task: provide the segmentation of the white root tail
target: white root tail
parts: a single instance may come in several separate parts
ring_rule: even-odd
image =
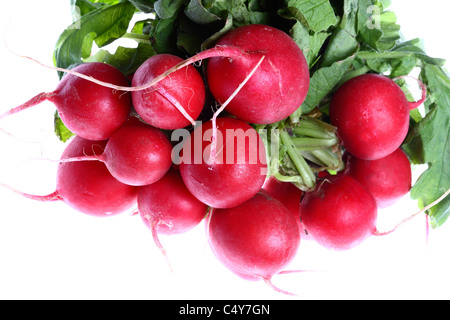
[[[217,145],[217,129],[216,120],[220,114],[232,100],[241,90],[254,74],[257,70],[265,58],[265,56],[263,56],[256,65],[234,92],[230,96],[213,115],[212,120],[212,129],[213,131],[212,136],[212,140],[210,154],[210,162],[213,163],[215,159],[216,155]]]
[[[67,73],[97,84],[106,87],[119,91],[133,92],[134,91],[141,91],[149,88],[155,85],[172,73],[184,68],[189,65],[208,58],[217,57],[227,57],[234,59],[246,55],[243,51],[236,47],[232,46],[216,46],[216,47],[203,51],[181,62],[147,83],[143,85],[133,87],[129,86],[120,86],[105,82],[69,69],[52,66],[47,65],[29,56],[22,55],[15,53],[10,50],[16,56],[30,60],[46,68],[57,71]]]
[[[161,81],[172,73],[182,69],[187,66],[203,60],[204,59],[215,57],[227,57],[231,59],[238,58],[246,54],[243,51],[236,47],[232,46],[216,46],[216,47],[203,51],[181,62],[155,78],[143,85],[133,87],[129,86],[121,86],[112,84],[78,72],[73,70],[47,65],[29,56],[21,55],[9,50],[15,55],[32,61],[46,68],[75,76],[94,83],[114,90],[128,92],[132,92],[145,90],[156,85]],[[190,123],[194,126],[196,125],[195,121],[187,112],[182,105],[163,88],[157,85],[156,90],[172,103]],[[23,107],[13,109],[14,113],[15,113],[25,108]],[[0,117],[1,118],[12,113],[11,110]]]
[[[400,226],[409,221],[433,207],[435,206],[446,198],[450,193],[450,189],[448,189],[442,196],[435,201],[430,204],[399,223],[392,229],[391,230],[382,232],[378,230],[375,231],[374,235],[377,236],[382,236],[390,234],[398,229]]]

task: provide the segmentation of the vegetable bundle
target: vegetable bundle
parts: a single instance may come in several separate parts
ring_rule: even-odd
[[[432,226],[436,228],[444,224],[450,213],[450,199],[444,195],[450,186],[449,113],[450,79],[443,68],[444,60],[427,56],[418,39],[403,41],[394,13],[388,11],[389,1],[355,0],[331,1],[203,1],[197,0],[159,1],[105,1],[73,0],[74,21],[61,35],[54,52],[55,66],[59,68],[61,83],[54,92],[40,94],[7,114],[17,112],[48,99],[56,104],[55,132],[63,143],[70,141],[58,167],[58,189],[47,197],[24,195],[39,200],[61,200],[83,212],[99,216],[107,216],[127,211],[137,202],[139,214],[152,231],[159,247],[158,233],[172,234],[186,231],[205,220],[212,250],[222,263],[241,277],[252,280],[263,279],[267,283],[291,261],[303,237],[310,237],[326,247],[339,250],[351,249],[369,236],[382,234],[376,229],[377,208],[391,203],[408,192],[429,217]],[[93,52],[93,43],[102,48],[120,39],[134,39],[135,47],[118,47],[114,53],[104,50]],[[421,177],[411,186],[411,165],[429,165]],[[396,176],[393,182],[388,182],[385,167],[392,167]],[[419,89],[410,86],[409,77],[416,77]],[[94,196],[88,200],[81,196],[87,193]],[[74,95],[77,87],[77,100],[69,103]],[[227,133],[235,132],[229,142]],[[94,84],[89,77],[103,82]],[[81,100],[90,101],[81,108]]]

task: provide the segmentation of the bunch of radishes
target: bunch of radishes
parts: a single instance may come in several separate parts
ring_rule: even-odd
[[[156,55],[148,59],[135,73],[131,82],[112,66],[102,63],[85,63],[67,72],[54,92],[40,94],[23,105],[5,113],[2,117],[25,109],[46,100],[54,102],[64,124],[75,134],[63,154],[58,167],[56,192],[46,196],[23,195],[33,199],[45,201],[61,200],[83,213],[101,217],[111,216],[131,210],[135,205],[145,224],[152,230],[156,243],[163,250],[156,234],[174,234],[186,232],[205,220],[208,240],[212,250],[219,260],[233,272],[245,279],[269,281],[290,263],[296,254],[302,237],[306,236],[329,248],[342,250],[352,248],[370,235],[378,234],[376,227],[377,207],[388,205],[411,189],[411,170],[409,161],[399,148],[408,130],[410,109],[424,102],[426,90],[421,101],[409,103],[402,90],[393,80],[380,75],[366,75],[354,78],[343,85],[335,94],[330,105],[330,121],[336,128],[346,154],[345,170],[319,176],[311,190],[301,190],[294,185],[267,175],[267,153],[263,142],[253,125],[273,124],[285,120],[300,107],[307,94],[309,86],[309,69],[301,49],[287,34],[272,27],[261,25],[249,25],[234,29],[223,36],[214,47],[186,60],[167,54]],[[190,131],[181,148],[175,148],[170,134],[182,128]],[[216,112],[210,118],[205,97],[210,93],[227,114]],[[205,58],[205,77],[192,64]],[[206,117],[206,122],[193,128],[197,121]]]
[[[367,74],[353,78],[340,87],[333,96],[330,103],[330,122],[336,126],[346,152],[347,161],[345,171],[335,176],[328,176],[314,192],[306,194],[301,203],[301,219],[307,231],[320,243],[326,247],[340,250],[349,249],[357,245],[369,236],[381,234],[376,228],[377,208],[391,205],[401,197],[409,192],[412,183],[411,166],[406,154],[400,148],[408,132],[410,115],[409,111],[421,105],[426,100],[426,89],[422,82],[422,98],[416,102],[409,102],[401,88],[391,79],[379,74]]]

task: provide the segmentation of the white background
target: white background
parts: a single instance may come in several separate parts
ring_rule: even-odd
[[[0,299],[428,299],[450,299],[450,222],[440,229],[431,230],[426,244],[425,216],[421,215],[392,235],[370,239],[356,249],[345,252],[328,251],[309,241],[303,241],[296,259],[288,268],[313,271],[276,276],[273,280],[276,285],[299,295],[294,298],[276,293],[260,282],[248,282],[237,277],[226,269],[212,256],[206,241],[203,223],[187,234],[160,238],[168,252],[175,271],[171,274],[165,261],[153,244],[150,233],[140,220],[127,214],[105,219],[94,218],[75,212],[61,203],[41,203],[25,199],[1,188],[0,193]],[[39,158],[58,159],[64,147],[52,133],[54,105],[44,102],[38,107],[3,120],[0,127],[11,133],[13,137],[0,132],[0,181],[30,193],[46,194],[55,191],[56,164]],[[2,38],[12,50],[51,65],[53,48],[59,35],[71,20],[69,1],[54,0],[24,1],[8,1],[3,4],[0,15]],[[429,55],[450,59],[446,35],[448,1],[438,0],[419,1],[394,0],[391,9],[396,12],[406,38],[423,37]],[[55,72],[11,54],[2,43],[0,47],[1,95],[0,112],[19,105],[38,93],[53,90],[58,82]],[[397,221],[417,211],[416,204],[407,197],[389,209],[380,212],[380,229],[387,220]]]

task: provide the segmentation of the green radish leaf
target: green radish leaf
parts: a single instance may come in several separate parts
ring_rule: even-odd
[[[306,98],[299,110],[290,116],[292,121],[296,122],[301,114],[305,114],[308,113],[318,106],[323,99],[330,94],[343,77],[349,70],[355,58],[354,54],[344,60],[335,62],[329,67],[325,67],[318,70],[312,75],[310,82],[310,87]]]
[[[80,20],[76,21],[62,33],[57,42],[54,52],[54,62],[57,67],[67,68],[72,65],[83,63],[91,54],[93,42],[94,40],[99,48],[104,46],[123,36],[126,32],[129,24],[135,12],[136,8],[129,2],[122,2],[114,5],[107,6],[91,11],[80,18]]]
[[[190,0],[190,1],[184,12],[189,19],[194,22],[201,25],[209,24],[210,23],[221,20],[221,17],[209,11],[204,6],[201,0]]]
[[[356,38],[357,36],[357,16],[358,0],[346,0],[344,3],[344,12],[341,20],[337,27],[333,33],[329,42],[325,49],[323,58],[320,65],[322,67],[330,67],[334,62],[342,60],[354,54],[358,50],[359,44]]]
[[[136,8],[145,13],[149,13],[154,12],[154,3],[158,0],[129,0]]]
[[[370,0],[360,0],[358,10],[358,21],[357,30],[363,46],[374,49],[381,52],[387,51],[395,47],[400,38],[400,26],[396,24],[397,20],[395,13],[388,11],[383,11],[383,4]]]
[[[72,12],[72,18],[73,22],[77,21],[78,20],[83,16],[90,12],[100,8],[101,4],[97,3],[93,3],[92,1],[88,0],[71,0]]]
[[[111,65],[115,67],[121,71],[125,76],[129,76],[133,74],[139,67],[142,63],[155,54],[153,48],[150,44],[144,43],[139,43],[137,48],[118,47],[114,54],[112,54],[106,50],[101,50],[94,55],[87,59],[86,58],[86,62],[103,62]]]
[[[321,32],[310,34],[309,30],[301,23],[297,21],[293,27],[290,32],[291,36],[295,42],[299,45],[303,52],[307,61],[310,70],[319,57],[319,53],[323,45],[330,35],[330,33],[325,32]]]
[[[331,5],[329,0],[290,0],[287,6],[291,14],[304,25],[309,29],[314,32],[318,32],[325,31],[330,27],[336,24],[338,20]]]
[[[431,109],[427,114],[417,125],[416,130],[417,136],[414,137],[414,142],[406,146],[406,151],[411,153],[411,146],[419,147],[422,154],[422,162],[428,165],[428,169],[424,172],[414,186],[411,192],[411,197],[419,201],[419,206],[424,207],[432,203],[445,193],[450,187],[450,110],[448,106],[450,105],[450,80],[443,70],[437,66],[433,65],[426,65],[424,71],[432,103],[429,108]],[[429,210],[432,226],[435,227],[441,226],[448,218],[450,214],[450,197],[448,197]]]
[[[60,141],[65,142],[69,139],[74,135],[65,125],[62,121],[57,111],[55,112],[54,121],[54,130],[56,135],[59,139]]]
[[[265,2],[263,1],[257,1],[235,0],[216,0],[214,1],[200,1],[203,3],[203,7],[212,15],[219,17],[223,19],[227,18],[229,13],[233,17],[233,21],[236,26],[252,24],[268,24],[268,14],[259,4],[259,2]]]
[[[154,3],[154,9],[157,16],[161,19],[168,19],[172,18],[177,15],[177,14],[184,4],[185,0],[159,0]]]

